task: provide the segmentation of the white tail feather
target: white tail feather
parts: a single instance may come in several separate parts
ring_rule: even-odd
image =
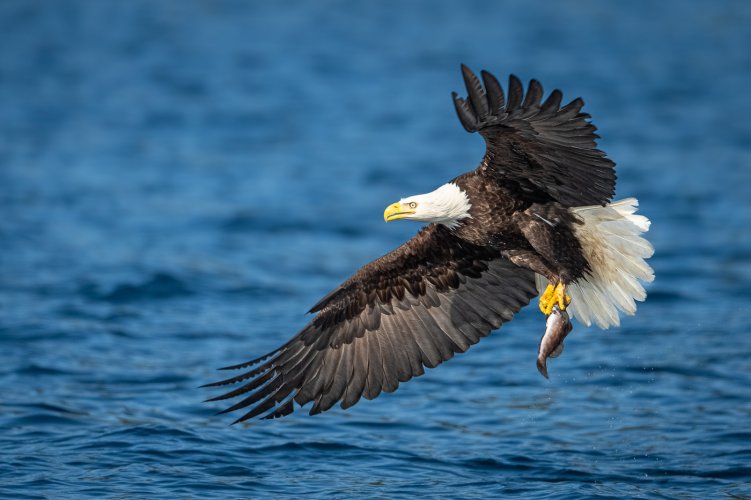
[[[636,301],[643,301],[646,297],[646,292],[639,281],[650,282],[654,279],[653,269],[644,261],[654,253],[652,245],[640,235],[649,230],[650,222],[648,218],[635,214],[639,203],[634,197],[611,203],[605,206],[593,206],[575,207],[570,210],[582,220],[584,224],[575,226],[575,232],[585,256],[591,267],[591,272],[566,288],[572,299],[567,311],[580,322],[588,326],[594,323],[604,329],[621,324],[618,309],[632,316],[636,311]],[[547,281],[543,276],[536,275],[537,288],[541,293],[547,285]]]

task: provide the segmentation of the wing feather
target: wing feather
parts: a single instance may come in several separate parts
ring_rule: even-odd
[[[521,81],[513,74],[509,76],[509,87],[506,108],[506,112],[512,114],[520,109],[523,96],[523,87]]]
[[[341,392],[343,392],[345,385],[336,383],[338,378],[334,374],[341,373],[347,374],[346,368],[342,363],[343,355],[347,348],[340,347],[339,349],[331,349],[325,354],[328,358],[327,369],[320,372],[319,376],[323,382],[321,393],[316,398],[314,408],[321,411],[325,411],[331,408],[340,398]]]
[[[368,335],[362,339],[367,340],[368,346],[368,375],[366,381],[366,390],[363,396],[367,399],[371,400],[378,396],[381,392],[383,380],[383,370],[381,358],[381,352],[379,339],[379,335]]]
[[[532,115],[539,111],[542,95],[543,97],[543,90],[541,84],[537,80],[533,79],[529,83],[527,93],[522,106],[528,114]]]
[[[391,341],[391,333],[385,330],[383,335],[379,337],[379,342],[381,350],[380,355],[380,359],[383,377],[383,391],[387,393],[393,392],[397,389],[399,384],[397,363],[398,355]]]
[[[489,114],[489,109],[485,91],[480,83],[479,79],[471,71],[467,66],[461,64],[461,68],[463,75],[465,84],[470,96],[469,100],[476,116],[480,122],[481,121],[485,120]]]
[[[345,409],[357,403],[362,396],[365,388],[368,366],[368,359],[366,350],[365,339],[361,336],[355,343],[351,344],[355,355],[355,367],[352,374],[352,379],[349,381],[341,407]]]
[[[500,84],[494,75],[482,69],[481,74],[486,89],[490,108],[490,113],[497,115],[503,111],[505,106],[505,98],[503,90]]]

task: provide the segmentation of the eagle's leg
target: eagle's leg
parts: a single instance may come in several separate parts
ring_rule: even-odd
[[[558,303],[562,312],[571,300],[565,293],[565,286],[562,282],[560,276],[553,270],[551,265],[547,260],[534,250],[525,249],[503,250],[502,255],[518,266],[530,269],[548,279],[549,283],[547,287],[540,297],[539,302],[540,309],[546,316],[550,314],[555,303]]]
[[[548,286],[541,296],[539,301],[540,309],[546,316],[551,314],[554,306],[557,305],[561,311],[564,311],[571,301],[571,297],[566,294],[565,284],[561,282],[555,285],[548,284]]]

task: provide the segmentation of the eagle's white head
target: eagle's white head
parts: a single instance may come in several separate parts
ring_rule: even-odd
[[[450,228],[458,226],[461,220],[472,217],[469,212],[471,206],[467,194],[458,186],[454,183],[448,183],[429,193],[411,196],[403,199],[387,207],[383,214],[386,222],[398,219],[405,219],[442,224]]]

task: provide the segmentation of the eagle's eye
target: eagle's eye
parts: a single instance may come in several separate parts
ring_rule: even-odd
[[[408,204],[409,208],[414,209],[417,207],[417,203],[415,202],[411,202]]]

